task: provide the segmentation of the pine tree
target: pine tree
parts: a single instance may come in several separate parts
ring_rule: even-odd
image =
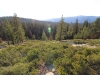
[[[21,23],[19,23],[17,36],[18,38],[18,43],[20,42],[24,42],[23,41],[25,38],[25,33]]]
[[[33,33],[32,37],[33,41],[35,39],[35,35]]]
[[[88,27],[89,25],[88,21],[86,20],[85,22],[84,20],[83,27],[85,26]]]
[[[0,24],[0,37],[2,37],[2,34],[3,30],[1,29],[3,29],[2,26],[1,21]]]
[[[73,29],[73,33],[74,35],[78,33],[78,19],[77,19]]]
[[[29,37],[31,40],[33,35],[31,30],[29,30]]]
[[[83,30],[81,32],[82,39],[87,39],[88,35],[89,37],[90,32],[89,28],[85,26],[84,26]]]
[[[95,22],[94,22],[92,27],[91,32],[93,38],[100,38],[100,18],[97,18]]]
[[[87,39],[90,35],[90,29],[88,27],[84,26],[82,30],[76,34],[74,36],[75,39]]]
[[[4,27],[5,31],[5,35],[8,42],[8,44],[10,44],[9,41],[11,40],[13,35],[12,36],[13,30],[13,29],[11,25],[7,19],[5,21],[5,29]]]
[[[42,40],[47,40],[47,37],[45,31],[43,29],[42,36]]]
[[[58,40],[63,40],[66,35],[66,25],[63,18],[63,14],[62,17],[60,21],[58,27],[57,25],[56,33],[56,37],[55,35],[56,40],[60,39]]]
[[[15,13],[12,20],[13,29],[13,33],[14,31],[13,36],[14,34],[13,39],[13,44],[15,43],[19,44],[17,43],[23,42],[23,41],[25,38],[25,33],[21,23],[19,20],[19,19]]]
[[[67,36],[70,40],[72,38],[73,34],[73,28],[71,24],[68,26],[68,29]]]

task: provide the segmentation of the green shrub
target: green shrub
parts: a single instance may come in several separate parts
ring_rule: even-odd
[[[76,44],[86,44],[86,41],[84,40],[74,40],[73,42]]]
[[[88,44],[92,46],[97,45],[99,45],[100,44],[100,40],[96,39],[92,40],[94,39],[90,40],[89,39]]]
[[[37,75],[38,71],[40,70],[39,68],[43,63],[43,62],[47,65],[53,65],[55,69],[56,67],[56,72],[60,75],[97,75],[98,72],[99,74],[100,68],[100,47],[93,48],[81,47],[73,47],[73,46],[68,44],[68,42],[64,42],[48,41],[30,40],[28,41],[26,41],[25,46],[19,45],[21,46],[12,46],[10,45],[5,48],[2,50],[0,50],[0,74],[3,75]],[[71,40],[69,41],[74,42],[78,44],[85,43],[92,43],[97,44],[100,42],[97,40],[83,40],[77,39],[75,40]]]
[[[30,61],[34,60],[34,59],[38,58],[38,50],[34,49],[32,50],[30,50],[27,55],[27,60]]]

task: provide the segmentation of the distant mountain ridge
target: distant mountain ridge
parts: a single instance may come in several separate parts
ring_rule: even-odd
[[[73,16],[71,17],[64,17],[64,21],[67,23],[72,23],[70,22],[75,23],[78,18],[78,23],[84,23],[85,20],[88,20],[88,22],[93,22],[99,17],[100,17],[100,16]],[[55,23],[59,22],[61,19],[62,18],[55,18],[44,20],[38,20],[34,19],[26,18],[19,17],[21,22],[26,22],[33,23],[37,22],[40,23],[44,23],[48,24]],[[0,21],[3,20],[4,21],[6,17],[9,21],[10,19],[11,21],[13,16],[7,16],[9,17],[6,16],[4,17],[0,17]]]
[[[77,18],[79,23],[84,23],[85,20],[88,20],[88,22],[93,22],[99,17],[100,17],[100,16],[73,16],[71,17],[64,17],[64,21],[67,23],[72,23],[70,22],[75,23],[76,21]],[[52,18],[54,19],[49,19],[45,21],[59,22],[61,18]]]

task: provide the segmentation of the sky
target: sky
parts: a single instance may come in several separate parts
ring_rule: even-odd
[[[0,17],[7,16],[13,16],[14,14],[15,13],[16,13],[18,17],[29,18],[40,20],[44,20],[54,18],[59,18],[63,15],[64,17],[77,16],[81,15],[88,16],[100,16],[100,0],[0,0]]]

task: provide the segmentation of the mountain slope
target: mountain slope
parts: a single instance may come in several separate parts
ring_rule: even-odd
[[[78,20],[79,21],[77,22],[82,23],[86,20],[88,20],[88,22],[92,22],[96,20],[96,18],[100,17],[100,16],[74,16],[72,17],[64,17],[64,21],[68,23],[72,23],[70,22],[75,23],[77,18]],[[45,21],[59,22],[61,18],[55,18],[53,19],[49,19]]]
[[[86,20],[88,20],[88,22],[93,22],[97,19],[96,18],[100,17],[100,16],[74,16],[72,17],[64,17],[64,21],[67,23],[72,23],[70,22],[75,23],[77,18],[78,20],[79,21],[77,22],[82,23]],[[55,18],[42,21],[40,20],[31,19],[27,18],[23,18],[19,17],[21,22],[25,22],[34,23],[36,22],[41,23],[45,23],[49,24],[57,22],[59,22],[61,18]],[[4,21],[5,19],[6,18],[9,20],[12,20],[12,16],[10,16],[8,17],[0,17],[0,21]]]
[[[45,24],[55,24],[53,22],[49,21],[43,21],[34,19],[26,18],[19,17],[20,22],[25,23],[35,23],[42,24],[40,23]],[[0,17],[0,22],[4,22],[6,18],[7,19],[10,21],[12,20],[13,16],[7,16],[3,17]]]

